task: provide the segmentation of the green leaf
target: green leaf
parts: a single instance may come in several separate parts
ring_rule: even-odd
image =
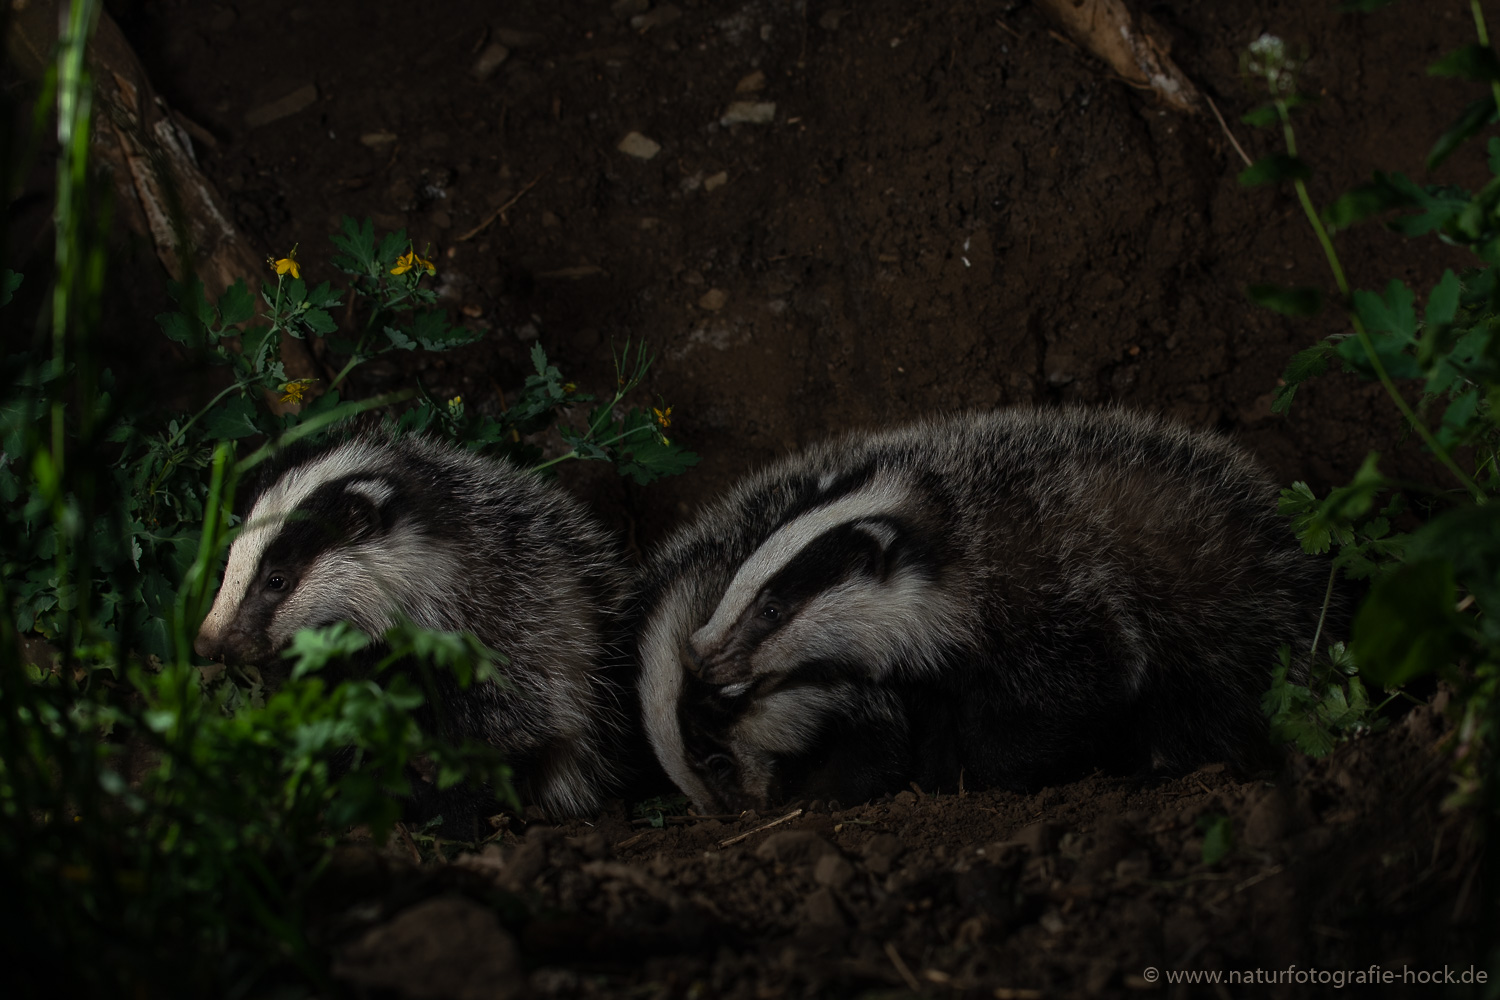
[[[1286,413],[1289,409],[1298,386],[1308,380],[1326,373],[1337,353],[1332,345],[1325,341],[1299,352],[1291,359],[1273,396],[1272,409],[1274,413]]]
[[[22,282],[23,274],[7,269],[0,269],[0,306],[4,306],[12,300],[14,292],[18,289]]]
[[[1460,116],[1438,140],[1429,154],[1426,163],[1428,170],[1435,169],[1465,141],[1495,119],[1496,109],[1494,94],[1487,94],[1468,105]]]
[[[449,326],[445,313],[440,310],[426,310],[414,314],[410,334],[424,348],[431,351],[439,351],[472,343],[481,338],[483,332],[470,330],[462,326]]]
[[[180,312],[160,313],[156,318],[165,336],[178,343],[194,348],[204,343],[206,332],[201,323]]]
[[[1311,170],[1303,159],[1279,152],[1268,155],[1257,161],[1238,175],[1238,180],[1241,185],[1247,187],[1259,186],[1276,183],[1287,180],[1305,179],[1311,176]]]
[[[416,350],[419,345],[402,331],[388,325],[383,331],[386,335],[394,349],[409,350]]]
[[[1464,639],[1454,610],[1456,590],[1451,566],[1443,561],[1428,560],[1408,563],[1375,584],[1355,618],[1350,648],[1364,675],[1389,689],[1449,665]]]
[[[1248,291],[1249,298],[1257,304],[1287,316],[1314,316],[1321,310],[1322,296],[1319,289],[1308,287],[1285,288],[1280,286],[1264,284],[1250,285]]]
[[[1416,358],[1406,349],[1414,344],[1416,332],[1415,298],[1411,290],[1398,280],[1392,280],[1383,296],[1361,290],[1354,292],[1352,298],[1355,310],[1365,327],[1376,354],[1390,378],[1415,378],[1422,374]],[[1362,339],[1350,336],[1338,344],[1338,352],[1354,369],[1368,376],[1373,374],[1374,368]]]
[[[1427,328],[1427,335],[1431,336],[1434,331],[1452,324],[1456,316],[1462,290],[1462,286],[1456,275],[1450,270],[1445,270],[1441,280],[1430,293],[1425,313],[1425,324]]]
[[[1203,832],[1202,863],[1210,867],[1217,865],[1233,850],[1234,840],[1232,823],[1227,816],[1220,814],[1199,817],[1197,824],[1199,830]]]
[[[1243,115],[1240,120],[1244,123],[1256,127],[1270,127],[1280,123],[1280,115],[1274,103],[1261,106]]]
[[[226,440],[236,439],[260,433],[260,429],[255,422],[255,409],[247,395],[226,397],[203,417],[203,425],[208,436],[215,439]]]
[[[331,258],[333,265],[349,273],[366,274],[373,270],[375,245],[373,222],[367,217],[362,224],[345,215],[342,219],[342,233],[330,237],[333,243],[342,253]]]
[[[255,315],[254,299],[243,279],[239,279],[224,292],[217,303],[220,323],[225,326],[233,326],[249,320]]]
[[[1457,77],[1480,82],[1500,81],[1500,58],[1490,46],[1474,44],[1456,50],[1444,56],[1428,68],[1428,74],[1436,76]]]
[[[334,332],[338,329],[337,324],[325,310],[320,308],[309,308],[300,315],[300,321],[313,332],[321,336]]]

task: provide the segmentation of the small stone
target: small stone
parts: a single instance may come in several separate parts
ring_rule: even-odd
[[[519,49],[538,46],[544,43],[546,39],[543,34],[536,32],[505,28],[499,28],[494,31],[494,36],[497,41],[512,49]]]
[[[737,101],[730,104],[720,120],[721,125],[744,124],[768,124],[774,122],[776,107],[775,102],[761,102]]]
[[[385,131],[365,133],[360,139],[361,144],[373,149],[378,149],[395,143],[399,137],[394,133]]]
[[[611,5],[611,11],[617,18],[624,19],[646,12],[650,5],[649,0],[616,0]]]
[[[1242,839],[1246,846],[1258,850],[1268,850],[1280,845],[1285,838],[1291,825],[1291,809],[1285,793],[1280,788],[1272,788],[1265,791],[1251,808],[1243,826]]]
[[[830,888],[825,887],[814,891],[806,897],[803,907],[803,916],[806,923],[814,927],[825,928],[842,927],[847,923]]]
[[[509,48],[499,42],[491,42],[482,50],[471,69],[472,75],[479,80],[487,80],[495,73],[507,58],[509,54]]]
[[[703,189],[707,192],[713,191],[726,184],[728,180],[728,176],[727,171],[721,171],[704,179],[703,184]]]
[[[723,290],[716,288],[712,288],[697,300],[699,307],[709,311],[717,311],[723,308],[727,300],[727,293]]]
[[[664,4],[648,12],[634,16],[630,20],[631,27],[638,31],[645,31],[655,28],[662,27],[678,20],[682,15],[681,9],[672,4]]]
[[[246,113],[245,122],[248,128],[254,129],[300,112],[311,106],[318,99],[318,92],[315,84],[307,84],[279,99],[259,106]]]
[[[1055,848],[1058,840],[1059,830],[1055,823],[1039,822],[1024,828],[1013,835],[1007,843],[1015,844],[1026,848],[1033,857],[1051,853]]]
[[[887,833],[881,833],[871,838],[862,851],[866,867],[874,875],[888,875],[894,861],[904,850],[904,845],[897,836]]]
[[[795,830],[773,834],[756,848],[755,855],[764,860],[772,860],[784,864],[794,864],[811,863],[827,854],[836,854],[837,850],[833,845],[812,831]]]
[[[852,865],[839,854],[824,854],[816,863],[813,873],[813,880],[820,885],[835,888],[841,888],[853,879],[855,871]]]
[[[494,912],[465,898],[443,897],[418,904],[372,930],[337,955],[332,970],[334,978],[372,989],[390,990],[399,995],[417,997],[446,997],[461,1000],[514,996],[525,984],[518,946],[512,936],[502,927]]]
[[[908,790],[904,790],[897,793],[893,796],[893,803],[908,807],[915,805],[918,800],[917,795],[913,792]]]
[[[766,82],[766,74],[761,70],[755,70],[740,79],[735,89],[735,93],[753,93],[764,89]]]
[[[661,145],[636,131],[632,131],[623,138],[616,148],[627,155],[644,160],[649,160],[655,157],[661,150]]]

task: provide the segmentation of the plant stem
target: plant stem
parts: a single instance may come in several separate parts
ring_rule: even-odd
[[[1327,614],[1329,609],[1337,575],[1337,565],[1331,565],[1328,580],[1322,605],[1310,651],[1310,660],[1315,659],[1319,645]]]
[[[1357,312],[1353,308],[1351,291],[1337,253],[1313,203],[1303,180],[1295,179],[1294,186],[1301,205],[1316,235],[1331,269],[1338,289],[1345,302],[1353,328],[1381,384],[1404,417],[1433,453],[1451,472],[1477,504],[1486,504],[1488,497],[1456,463],[1410,406],[1398,390],[1377,353],[1372,340]],[[1286,100],[1279,98],[1274,102],[1282,121],[1284,134],[1289,155],[1296,156],[1295,137]]]
[[[1479,0],[1470,0],[1471,10],[1476,28],[1477,37],[1481,45],[1488,47],[1490,43],[1486,24]],[[1500,81],[1491,80],[1493,98],[1496,104],[1497,110],[1500,110]]]

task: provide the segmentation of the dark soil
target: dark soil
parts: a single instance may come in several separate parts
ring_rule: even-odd
[[[1241,161],[1215,119],[1170,113],[1055,34],[1025,2],[661,3],[635,24],[604,1],[222,3],[121,3],[116,11],[166,100],[217,138],[197,151],[248,236],[265,252],[299,245],[310,278],[329,276],[326,235],[347,214],[432,244],[448,304],[490,335],[476,346],[421,363],[429,385],[487,407],[519,384],[536,337],[579,384],[608,385],[611,347],[644,337],[659,354],[647,388],[673,406],[673,431],[704,457],[691,474],[638,489],[600,467],[570,469],[567,480],[643,549],[750,467],[833,432],[965,407],[1120,402],[1233,433],[1284,480],[1343,483],[1373,448],[1396,470],[1423,466],[1379,389],[1340,375],[1302,390],[1290,418],[1271,415],[1271,394],[1290,354],[1341,326],[1336,313],[1298,323],[1247,304],[1248,283],[1329,284],[1321,254],[1290,191],[1239,187]],[[1116,995],[1163,988],[1171,996],[1326,993],[1329,987],[1163,986],[1152,970],[1319,970],[1467,968],[1478,962],[1476,852],[1463,817],[1444,814],[1443,715],[1425,708],[1319,762],[1296,759],[1277,781],[1243,781],[1211,769],[1162,785],[1095,779],[1037,794],[901,795],[851,810],[814,803],[776,827],[727,843],[784,813],[640,828],[622,810],[552,831],[534,824],[457,868],[415,872],[354,850],[345,861],[348,908],[329,907],[324,934],[344,980],[420,996],[559,995],[710,997],[834,996],[915,989],[934,996]],[[1475,85],[1427,77],[1425,66],[1473,36],[1465,3],[1407,3],[1364,17],[1303,0],[1144,4],[1173,41],[1173,57],[1215,101],[1252,158],[1275,149],[1278,137],[1237,123],[1260,99],[1238,72],[1239,51],[1266,30],[1308,51],[1303,87],[1322,99],[1301,117],[1299,136],[1319,204],[1382,168],[1425,177],[1421,159]],[[1366,227],[1338,239],[1352,281],[1371,288],[1398,277],[1425,288],[1461,256]],[[1237,845],[1220,864],[1203,864],[1205,825],[1225,815]],[[312,105],[254,128],[258,109],[313,84]],[[775,102],[768,124],[721,124],[733,100]],[[616,149],[635,130],[662,147],[649,161]],[[510,54],[486,80],[472,70],[496,41]],[[1477,149],[1438,178],[1475,182]],[[411,374],[371,365],[364,390]]]

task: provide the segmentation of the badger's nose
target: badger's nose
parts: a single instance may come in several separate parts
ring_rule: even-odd
[[[193,644],[193,649],[199,656],[212,660],[218,660],[222,658],[223,652],[223,646],[220,638],[205,631],[200,631]]]

